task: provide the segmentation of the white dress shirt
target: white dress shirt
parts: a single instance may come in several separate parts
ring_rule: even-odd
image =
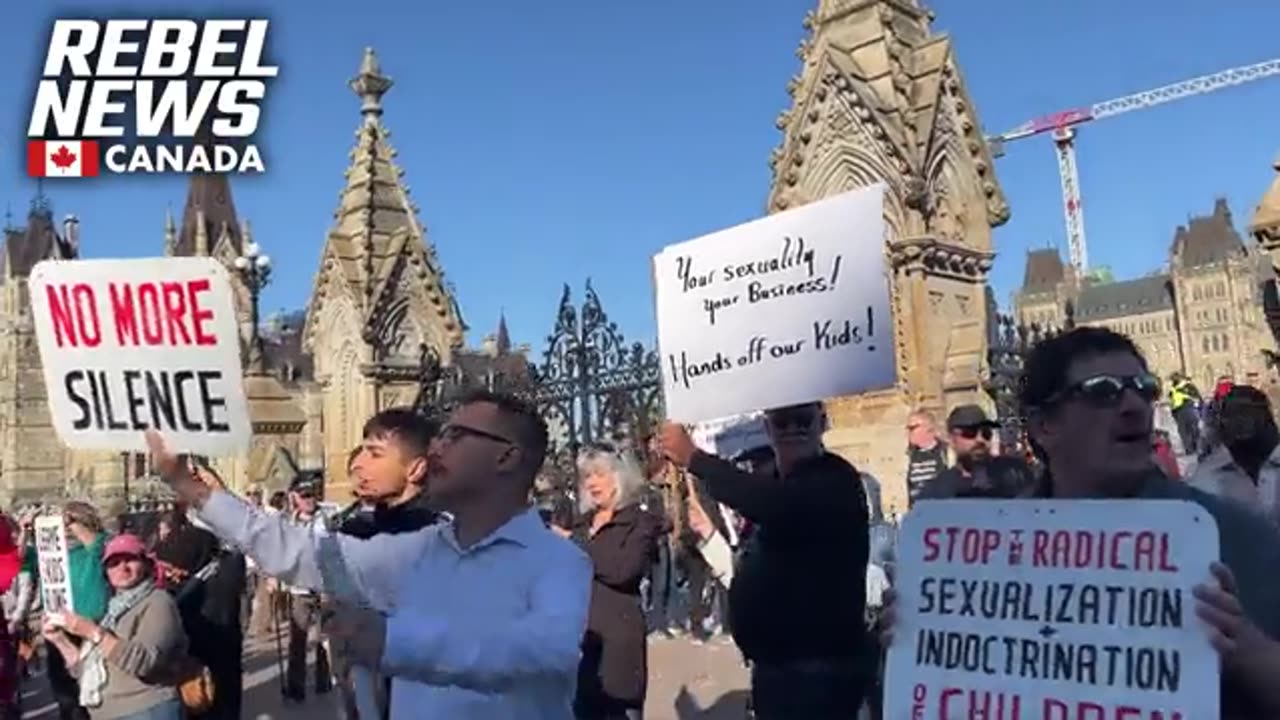
[[[215,492],[199,514],[217,533],[256,559],[263,571],[282,580],[378,610],[387,616],[386,646],[379,670],[392,678],[391,718],[396,720],[570,720],[582,639],[585,633],[593,570],[589,559],[578,547],[549,531],[533,508],[517,516],[470,548],[460,548],[451,524],[437,524],[413,533],[379,535],[363,540],[340,534],[321,533],[266,515],[227,493]]]

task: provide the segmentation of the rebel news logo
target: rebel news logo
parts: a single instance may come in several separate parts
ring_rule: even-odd
[[[94,20],[55,20],[28,127],[27,162],[30,177],[90,177],[105,173],[264,173],[262,156],[252,139],[258,128],[267,79],[277,77],[278,66],[263,64],[269,20],[259,19],[182,20],[174,19],[130,19]]]

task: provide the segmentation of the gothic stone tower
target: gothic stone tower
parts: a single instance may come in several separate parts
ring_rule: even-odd
[[[41,361],[32,319],[28,279],[35,264],[44,259],[74,259],[78,254],[78,224],[74,217],[68,217],[60,234],[47,201],[41,192],[32,202],[25,227],[6,226],[3,231],[3,252],[0,256],[0,305],[0,414],[0,504],[6,507],[16,501],[55,498],[73,490],[68,481],[69,452],[58,439],[51,423]]]
[[[930,32],[931,15],[915,0],[822,0],[803,22],[811,34],[798,49],[803,71],[787,85],[795,104],[777,119],[784,140],[771,159],[774,174],[768,207],[771,213],[881,181],[887,185],[885,250],[892,271],[891,294],[899,379],[894,390],[838,399],[828,403],[832,426],[827,445],[884,482],[886,509],[904,510],[905,420],[912,407],[921,406],[940,414],[963,402],[989,402],[981,387],[986,371],[986,278],[994,260],[991,229],[1007,221],[1010,214],[948,37]]]
[[[347,485],[347,453],[360,442],[363,424],[371,414],[391,406],[412,404],[417,392],[417,375],[422,346],[432,349],[446,365],[462,345],[466,329],[454,296],[409,196],[382,120],[382,96],[392,87],[392,80],[382,74],[375,53],[369,48],[350,87],[362,101],[362,119],[332,228],[326,239],[307,314],[303,338],[305,350],[314,358],[316,379],[321,387],[326,475],[336,498]]]

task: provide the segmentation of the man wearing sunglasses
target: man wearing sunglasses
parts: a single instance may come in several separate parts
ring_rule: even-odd
[[[185,470],[154,431],[146,436],[155,467],[179,496],[194,505],[214,532],[254,557],[264,571],[287,582],[325,592],[335,598],[325,609],[324,628],[355,665],[374,669],[392,678],[391,719],[570,718],[593,575],[591,562],[581,550],[546,527],[528,499],[547,449],[547,427],[535,408],[519,398],[480,391],[462,400],[428,450],[426,487],[430,504],[453,519],[412,532],[378,535],[368,539],[313,531],[258,512],[229,493],[209,486]]]
[[[956,464],[940,473],[921,490],[916,499],[983,498],[1012,498],[1028,490],[1034,482],[1034,474],[1022,458],[1014,456],[994,456],[991,447],[995,432],[1000,425],[989,418],[980,406],[969,404],[955,407],[946,420],[950,443],[955,455]]]
[[[665,456],[706,483],[712,497],[747,518],[754,528],[745,545],[729,591],[730,630],[741,652],[752,664],[752,706],[758,720],[857,717],[869,678],[874,654],[865,623],[865,578],[869,552],[868,508],[859,474],[848,462],[822,447],[827,418],[820,402],[768,410],[764,422],[775,460],[766,472],[746,472],[732,463],[697,449],[683,425],[666,422],[660,435]]]

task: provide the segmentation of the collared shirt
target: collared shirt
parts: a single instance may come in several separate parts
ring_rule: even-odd
[[[329,532],[320,534],[257,511],[229,494],[215,492],[199,514],[217,533],[255,558],[264,572],[289,582],[378,610],[388,616],[385,653],[378,670],[393,678],[391,719],[445,718],[452,720],[569,720],[594,571],[586,554],[545,527],[534,509],[526,510],[468,549],[459,545],[452,524],[442,523],[411,533],[377,535],[366,540]]]

